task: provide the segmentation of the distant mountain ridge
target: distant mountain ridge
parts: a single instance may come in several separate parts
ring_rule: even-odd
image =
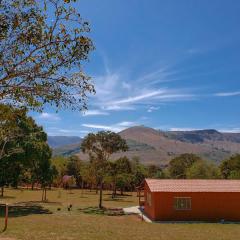
[[[76,143],[80,143],[81,139],[80,137],[76,136],[48,136],[48,140],[47,140],[50,147],[55,148],[61,147],[67,145]]]
[[[138,156],[141,162],[148,164],[166,165],[171,158],[183,153],[194,153],[204,158],[215,162],[219,162],[233,154],[240,153],[240,133],[222,133],[212,129],[188,131],[163,131],[143,126],[136,126],[124,130],[119,133],[124,139],[126,139],[129,146],[129,152],[113,154],[113,158],[117,158],[125,155],[129,157]],[[53,149],[55,155],[64,155],[77,154],[83,159],[87,159],[87,156],[80,152],[80,147],[81,137],[74,142],[70,144]]]

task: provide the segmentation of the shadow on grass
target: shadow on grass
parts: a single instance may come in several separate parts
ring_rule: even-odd
[[[17,197],[13,196],[0,196],[0,200],[3,199],[15,199]]]
[[[134,202],[130,200],[126,200],[121,198],[115,198],[111,199],[113,198],[109,198],[107,199],[103,199],[104,201],[113,202],[122,202],[131,203]]]
[[[78,210],[83,213],[87,214],[98,215],[117,216],[121,216],[125,215],[124,210],[123,212],[122,208],[108,208],[102,207],[104,208],[92,207],[88,207],[84,208],[79,208]]]
[[[43,204],[58,205],[62,205],[62,203],[57,201],[30,201],[26,202],[20,202],[16,203],[19,204],[22,205],[20,204],[28,205]]]
[[[126,196],[124,195],[116,195],[113,199],[111,195],[109,195],[109,198],[104,198],[104,201],[108,201],[119,202],[129,202],[129,203],[134,201],[132,200],[126,200]]]
[[[34,204],[36,205],[26,204],[22,204],[20,205],[10,205],[9,208],[9,217],[18,217],[31,215],[38,214],[52,214],[52,212],[47,209],[46,209],[40,205]],[[1,205],[0,208],[0,218],[6,217],[5,216],[5,206]]]
[[[128,194],[126,193],[122,194],[118,194],[117,192],[116,197],[121,197],[124,198],[122,197],[134,196],[132,194]],[[113,194],[111,193],[106,193],[103,195],[107,195],[111,196]]]

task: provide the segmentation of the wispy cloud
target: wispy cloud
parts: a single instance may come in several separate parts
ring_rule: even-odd
[[[240,133],[240,128],[236,128],[238,127],[234,128],[222,128],[216,129],[220,132],[231,133]]]
[[[119,132],[127,128],[138,124],[136,122],[132,122],[124,121],[122,122],[120,122],[115,124],[109,125],[93,124],[82,124],[83,127],[94,129],[107,130],[117,132]]]
[[[101,111],[101,110],[96,109],[94,110],[88,110],[81,115],[85,116],[89,116],[104,115],[109,115],[109,113],[105,111]]]
[[[166,91],[164,90],[155,90],[157,91],[153,90],[155,91],[151,91],[135,96],[133,96],[118,100],[112,103],[113,104],[117,105],[118,104],[123,104],[139,102],[139,101],[151,98],[158,95],[162,94]]]
[[[116,111],[131,110],[135,110],[135,107],[133,106],[128,106],[124,105],[126,106],[118,105],[114,105],[110,104],[110,105],[102,107],[104,111],[105,110],[112,111]]]
[[[40,119],[52,121],[56,121],[60,120],[60,117],[56,114],[49,113],[45,112],[41,113],[38,117]]]
[[[78,129],[62,128],[54,127],[50,127],[46,129],[47,132],[49,136],[78,136],[83,137],[90,132],[87,130]]]
[[[201,128],[186,128],[182,127],[184,128],[178,127],[180,128],[176,127],[173,127],[167,130],[172,131],[189,131],[202,130]]]
[[[150,106],[147,111],[149,113],[150,113],[159,109],[159,107]]]
[[[95,115],[105,115],[111,111],[116,111],[137,110],[142,107],[146,108],[146,105],[156,107],[165,102],[174,101],[181,101],[192,100],[196,98],[191,89],[181,89],[159,86],[160,83],[171,81],[173,75],[179,74],[179,71],[174,71],[170,69],[170,66],[163,66],[154,71],[134,77],[127,74],[132,71],[126,69],[119,71],[112,70],[106,65],[104,74],[93,77],[96,90],[96,95],[90,98],[90,103],[96,109],[85,114],[86,116]]]
[[[231,92],[222,92],[216,93],[213,95],[220,97],[227,97],[236,96],[240,95],[240,91],[233,91]]]

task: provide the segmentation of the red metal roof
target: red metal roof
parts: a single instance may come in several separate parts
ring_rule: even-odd
[[[146,179],[146,182],[149,187],[151,192],[240,192],[240,180],[219,180],[187,179]]]

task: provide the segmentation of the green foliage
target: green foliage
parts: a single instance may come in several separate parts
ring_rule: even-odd
[[[227,179],[228,178],[239,179],[240,173],[240,154],[236,154],[238,155],[231,156],[229,159],[225,160],[221,163],[220,168],[223,178]]]
[[[133,176],[132,183],[134,187],[136,187],[140,186],[143,181],[147,175],[147,171],[146,167],[142,164],[140,162],[138,157],[133,157],[131,163],[131,167]]]
[[[27,123],[31,119],[26,117],[26,110],[23,108],[17,109],[12,107],[8,105],[0,104],[0,159],[4,157],[9,157],[14,154],[22,152],[22,149],[20,145],[23,141],[23,140],[26,135],[26,131],[25,133]]]
[[[44,4],[36,0],[2,0],[0,3],[0,100],[4,100],[8,101],[12,104],[19,102],[29,108],[42,109],[45,103],[49,103],[58,107],[70,107],[79,109],[86,108],[86,103],[87,93],[94,93],[95,91],[90,79],[82,70],[82,63],[88,60],[89,53],[94,49],[93,43],[88,36],[90,29],[88,22],[82,20],[79,13],[72,5],[70,0],[44,0]]]
[[[185,178],[187,177],[186,174],[187,169],[191,167],[195,162],[201,160],[200,157],[197,156],[193,154],[185,153],[187,154],[183,154],[171,160],[169,164],[169,173],[171,178]]]
[[[164,178],[164,174],[163,170],[159,167],[155,165],[151,165],[147,166],[147,177],[150,178],[158,178],[156,179],[161,178],[159,179]]]
[[[109,162],[109,165],[107,173],[107,179],[112,183],[113,193],[113,197],[117,196],[116,195],[117,188],[120,188],[122,195],[125,188],[130,187],[132,179],[132,173],[131,164],[128,158],[126,157],[122,157],[113,162]]]
[[[4,128],[1,132],[0,139],[1,152],[0,161],[0,186],[3,187],[10,184],[17,187],[21,178],[28,182],[40,182],[43,188],[52,183],[53,178],[57,173],[56,168],[52,166],[50,161],[51,155],[51,150],[47,143],[47,136],[42,127],[39,127],[31,117],[28,117],[25,109],[18,109],[5,105],[0,105],[0,125]]]
[[[54,165],[58,172],[60,176],[64,176],[66,174],[67,168],[67,158],[62,156],[55,156],[54,158],[53,156],[51,160],[52,164],[53,165]]]
[[[95,134],[93,133],[90,133],[86,136],[81,144],[81,149],[83,153],[87,153],[90,155],[91,159],[92,157],[97,159],[100,161],[105,161],[109,160],[110,155],[116,152],[121,151],[127,151],[128,147],[126,142],[124,139],[123,140],[119,134],[109,131],[101,131]]]
[[[77,186],[80,187],[81,185],[82,178],[81,177],[81,171],[82,165],[83,165],[81,161],[77,156],[73,155],[74,156],[70,156],[67,163],[66,170],[66,174],[74,177],[76,181]]]
[[[191,167],[186,170],[186,174],[187,178],[192,179],[214,179],[221,178],[220,170],[219,169],[215,164],[202,160],[197,160],[199,161],[194,162]]]
[[[106,172],[108,168],[108,161],[111,155],[112,154],[119,151],[127,151],[128,147],[126,142],[119,134],[109,131],[101,131],[95,134],[91,133],[87,135],[84,139],[81,144],[81,149],[84,153],[88,153],[89,155],[92,173],[94,174],[96,182],[100,184],[100,190],[99,207],[102,208],[102,197],[103,181],[105,176],[107,175]]]

